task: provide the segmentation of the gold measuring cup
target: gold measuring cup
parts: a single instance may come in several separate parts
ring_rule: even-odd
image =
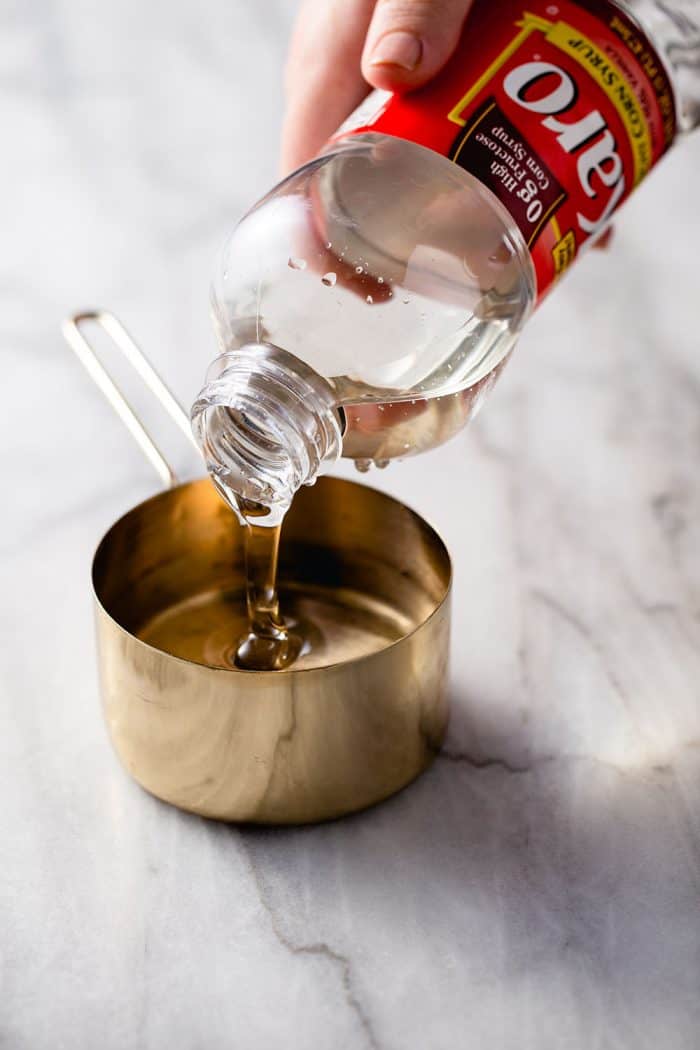
[[[87,322],[98,324],[112,339],[180,428],[190,438],[189,418],[114,315],[101,312],[79,314],[64,323],[64,336],[155,467],[167,489],[133,508],[111,527],[99,543],[92,566],[102,701],[110,737],[123,766],[148,792],[183,809],[220,820],[265,823],[305,823],[336,817],[374,804],[404,787],[428,765],[443,741],[447,720],[446,684],[450,618],[451,561],[442,540],[422,518],[396,500],[366,486],[328,477],[299,492],[283,527],[279,572],[283,612],[288,596],[311,603],[313,623],[335,658],[326,665],[267,672],[240,671],[226,662],[232,623],[244,605],[244,531],[206,478],[182,485],[83,335]]]

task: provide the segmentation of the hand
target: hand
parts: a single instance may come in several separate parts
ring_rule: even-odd
[[[283,129],[281,162],[282,174],[288,173],[312,158],[373,87],[397,91],[417,88],[432,79],[445,65],[455,49],[472,0],[303,0],[291,41],[286,73],[287,110]],[[596,248],[607,248],[613,229],[607,228],[593,243]]]
[[[304,0],[293,33],[286,74],[287,109],[282,142],[282,170],[285,174],[312,158],[373,87],[397,91],[411,89],[426,83],[442,69],[456,47],[471,0]]]

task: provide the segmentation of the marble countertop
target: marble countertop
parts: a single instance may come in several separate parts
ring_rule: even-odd
[[[457,1046],[512,1050],[695,1050],[700,1036],[700,304],[698,277],[700,136],[673,152],[625,210],[611,251],[587,256],[535,318],[487,407],[469,431],[443,449],[372,479],[429,516],[449,543],[456,569],[451,724],[445,752],[417,784],[371,812],[329,825],[298,830],[250,830],[207,823],[161,804],[136,788],[114,759],[100,716],[88,571],[95,543],[114,518],[156,490],[155,477],[61,342],[59,320],[78,306],[107,305],[123,318],[185,403],[191,399],[214,348],[206,306],[211,260],[224,232],[274,176],[281,115],[281,68],[294,5],[290,0],[213,0],[209,4],[68,1],[5,6],[2,18],[2,198],[3,513],[1,530],[0,815],[0,1044],[10,1050],[231,1050],[345,1050],[451,1050]],[[189,468],[184,446],[175,461]]]

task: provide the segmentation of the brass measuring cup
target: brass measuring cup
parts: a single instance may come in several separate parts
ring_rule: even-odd
[[[345,652],[342,634],[337,641],[338,659],[325,666],[262,672],[239,670],[217,657],[211,661],[182,658],[182,623],[214,618],[233,604],[244,603],[244,532],[207,478],[179,485],[172,469],[96,355],[83,330],[88,321],[103,328],[182,431],[192,440],[188,416],[114,315],[98,312],[76,315],[63,324],[66,339],[156,469],[166,490],[131,509],[107,531],[98,545],[92,567],[102,704],[110,738],[124,767],[148,792],[182,809],[220,820],[283,824],[321,821],[367,807],[403,788],[429,764],[443,741],[447,720],[446,683],[449,645],[451,564],[443,541],[422,518],[398,501],[362,484],[326,477],[299,492],[283,526],[279,573],[281,595],[288,589],[320,594],[340,611],[335,623],[316,623],[318,630],[337,630],[343,616],[355,619],[373,640],[367,653]],[[226,629],[225,619],[212,627],[212,638]],[[160,646],[148,644],[156,623]]]

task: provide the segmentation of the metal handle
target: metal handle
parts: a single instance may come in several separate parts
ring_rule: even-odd
[[[199,451],[192,434],[188,415],[118,319],[107,311],[98,310],[77,313],[63,322],[62,329],[64,337],[86,370],[129,431],[167,488],[179,484],[176,474],[122,392],[98,358],[93,347],[81,330],[81,326],[89,322],[94,323],[110,336],[113,343],[131,365],[171,418],[192,444]]]

